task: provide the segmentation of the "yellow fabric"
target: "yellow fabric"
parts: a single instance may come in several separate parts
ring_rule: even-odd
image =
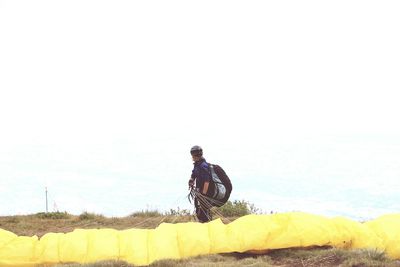
[[[119,232],[120,251],[120,258],[118,259],[128,262],[134,263],[138,265],[145,265],[149,262],[148,257],[148,235],[151,230],[145,229],[130,229],[128,230],[124,230]]]
[[[382,216],[377,219],[364,223],[368,228],[373,230],[376,234],[376,235],[380,237],[382,242],[382,247],[384,247],[388,256],[395,259],[400,259],[400,214],[392,214],[390,215],[386,215]]]
[[[341,217],[331,218],[299,212],[292,212],[269,215],[250,215],[242,217],[227,225],[218,220],[203,224],[190,222],[186,223],[172,224],[164,223],[155,229],[132,229],[119,231],[112,229],[92,229],[88,230],[78,229],[68,233],[48,233],[39,239],[35,237],[18,236],[11,232],[0,229],[0,266],[33,266],[37,264],[73,262],[86,263],[104,260],[122,260],[138,265],[147,265],[155,261],[163,259],[178,259],[214,253],[238,252],[297,247],[320,246],[331,246],[341,248],[368,248],[386,252],[389,257],[400,260],[400,214],[386,215],[365,223],[360,223]]]

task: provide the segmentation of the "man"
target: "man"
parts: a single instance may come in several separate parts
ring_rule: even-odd
[[[206,196],[210,186],[210,182],[212,182],[212,179],[208,164],[203,156],[203,149],[199,146],[193,146],[190,151],[194,165],[191,176],[188,183],[190,189],[195,191],[194,203],[196,210],[196,216],[200,222],[206,222],[211,221],[212,217],[211,216],[210,209],[212,205],[210,203],[207,199]]]

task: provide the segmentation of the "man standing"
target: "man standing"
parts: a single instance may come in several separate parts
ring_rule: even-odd
[[[194,200],[196,211],[196,216],[200,222],[206,222],[211,221],[212,217],[211,216],[210,209],[212,205],[210,203],[206,198],[207,193],[209,189],[210,183],[212,179],[208,164],[203,156],[203,149],[199,146],[193,146],[190,151],[194,165],[191,176],[188,183],[190,190],[196,190]]]

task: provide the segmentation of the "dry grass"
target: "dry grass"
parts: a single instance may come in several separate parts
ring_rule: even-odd
[[[336,266],[347,267],[358,267],[377,266],[395,267],[400,266],[400,261],[393,261],[386,258],[383,254],[371,251],[363,250],[355,250],[349,251],[330,248],[309,248],[307,249],[286,249],[271,251],[263,255],[257,255],[238,253],[234,253],[215,255],[210,255],[181,260],[164,260],[151,264],[152,267],[194,267],[198,266],[213,267],[217,267],[264,266],[297,267],[332,267]],[[56,265],[60,267],[126,267],[135,266],[119,261],[104,261],[92,264],[72,264]]]
[[[343,250],[326,247],[312,248],[286,249],[267,251],[260,255],[241,253],[234,253],[215,255],[209,255],[181,260],[165,260],[154,263],[150,266],[208,266],[212,267],[221,266],[278,266],[297,267],[337,266],[350,267],[377,266],[400,267],[400,261],[395,261],[387,259],[384,254],[376,251],[358,250]],[[0,228],[11,231],[18,235],[25,235],[29,236],[36,235],[40,237],[49,232],[69,232],[77,228],[85,229],[102,228],[111,228],[120,230],[132,228],[155,228],[162,222],[176,223],[181,222],[195,221],[194,217],[190,216],[147,216],[147,214],[137,215],[119,218],[108,218],[101,215],[86,213],[79,216],[56,214],[43,216],[43,214],[20,216],[12,216],[0,217]],[[103,261],[98,263],[88,264],[62,264],[56,266],[69,267],[123,267],[134,266],[120,261]],[[232,221],[236,218],[228,218]]]
[[[157,227],[161,222],[175,223],[192,221],[196,220],[191,216],[161,216],[156,217],[148,216],[133,216],[113,218],[108,218],[101,215],[84,213],[78,216],[69,215],[68,218],[57,219],[51,218],[44,218],[40,215],[8,216],[0,217],[0,228],[10,231],[18,235],[31,236],[36,235],[40,237],[49,232],[60,233],[70,232],[77,228],[84,229],[111,228],[121,230],[132,228],[138,228],[149,229]]]

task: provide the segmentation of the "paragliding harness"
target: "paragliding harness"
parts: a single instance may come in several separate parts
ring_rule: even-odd
[[[226,203],[230,196],[232,190],[232,186],[231,182],[229,178],[223,169],[218,165],[213,164],[209,164],[209,169],[211,174],[212,180],[212,182],[210,183],[207,195],[209,197],[213,200],[212,205],[216,207],[220,207]]]
[[[204,220],[211,220],[211,216],[209,213],[210,208],[215,207],[220,207],[225,204],[228,200],[230,196],[232,190],[232,186],[231,182],[229,178],[223,169],[218,165],[212,164],[208,164],[211,178],[211,182],[209,184],[208,190],[205,195],[200,192],[195,188],[192,187],[188,196],[189,201],[191,204],[193,199],[197,211],[198,209],[204,215],[201,217],[208,217]]]

